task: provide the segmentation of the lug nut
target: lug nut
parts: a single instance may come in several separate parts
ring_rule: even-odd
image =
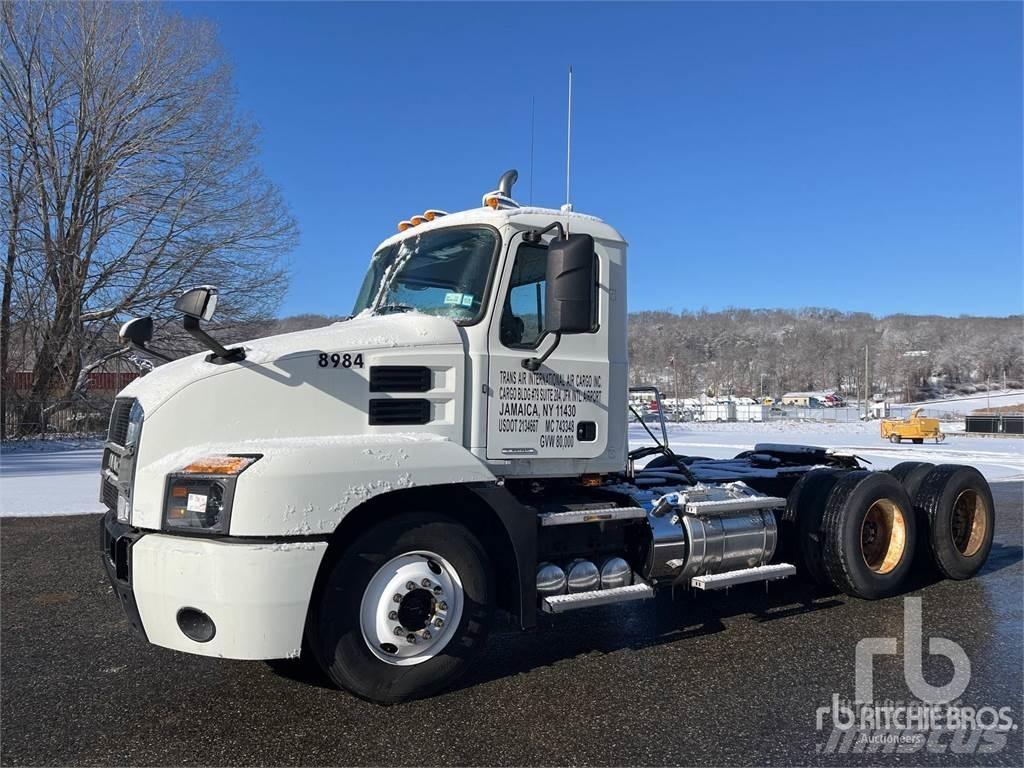
[[[438,606],[438,609],[442,611],[446,611],[448,610],[448,606],[447,602],[443,601],[441,601]]]
[[[388,619],[393,621],[398,619],[398,615],[396,611],[390,611],[388,615]]]
[[[439,586],[434,586],[433,591],[435,595],[440,595],[442,592],[442,588]]]
[[[434,622],[434,626],[437,628],[442,628],[444,625],[444,620],[440,618],[436,618]]]
[[[416,642],[416,637],[415,635],[410,633],[406,637],[407,642],[411,644],[415,644]]]
[[[410,581],[406,583],[406,589],[410,591],[415,589],[416,587],[415,583],[411,581]]]
[[[424,578],[421,582],[421,586],[425,588],[430,588],[432,585],[429,579]]]
[[[423,630],[422,635],[423,639],[427,640],[431,640],[433,638],[432,637],[431,633],[427,630]]]
[[[404,628],[403,628],[399,626],[394,628],[394,633],[396,636],[400,636],[404,634],[405,632]]]
[[[396,593],[393,597],[393,601],[397,603],[401,602],[403,598],[401,594],[400,593]]]

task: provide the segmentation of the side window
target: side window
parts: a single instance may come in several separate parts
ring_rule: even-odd
[[[546,292],[546,277],[547,248],[541,245],[523,244],[518,248],[512,270],[510,282],[501,317],[499,333],[500,340],[505,346],[517,348],[535,348],[544,334],[544,308]]]

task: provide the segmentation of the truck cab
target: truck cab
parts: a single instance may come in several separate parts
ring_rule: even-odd
[[[196,654],[241,659],[302,658],[360,697],[385,703],[426,695],[454,681],[482,645],[495,610],[505,610],[528,630],[539,614],[647,598],[659,585],[709,589],[788,577],[797,568],[776,558],[782,510],[801,477],[816,467],[843,474],[859,468],[855,459],[804,447],[757,446],[731,462],[689,461],[672,453],[666,437],[652,448],[629,450],[626,241],[601,219],[566,210],[518,206],[512,196],[513,170],[473,209],[450,215],[431,209],[406,221],[374,251],[350,318],[319,329],[257,339],[226,350],[200,327],[212,314],[216,291],[198,287],[180,299],[185,329],[212,350],[161,365],[120,392],[113,406],[101,472],[101,560],[134,629],[156,645]],[[908,569],[914,541],[912,505],[886,481],[880,481],[893,500],[882,523],[886,541],[899,541],[898,565],[857,588],[865,598],[892,593]],[[991,496],[973,479],[979,520],[990,520]],[[970,568],[987,555],[991,525],[968,557]]]

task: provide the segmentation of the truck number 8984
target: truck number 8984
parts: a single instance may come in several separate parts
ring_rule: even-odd
[[[362,354],[353,355],[349,353],[335,353],[329,354],[321,351],[318,357],[318,366],[324,368],[329,367],[338,368],[336,367],[348,368],[355,367],[360,368],[364,368],[363,358]]]

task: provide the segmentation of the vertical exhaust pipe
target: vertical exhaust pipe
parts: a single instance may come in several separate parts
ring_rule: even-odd
[[[510,199],[512,195],[512,188],[518,178],[518,172],[514,169],[510,169],[501,176],[498,183],[498,192],[503,196]]]

